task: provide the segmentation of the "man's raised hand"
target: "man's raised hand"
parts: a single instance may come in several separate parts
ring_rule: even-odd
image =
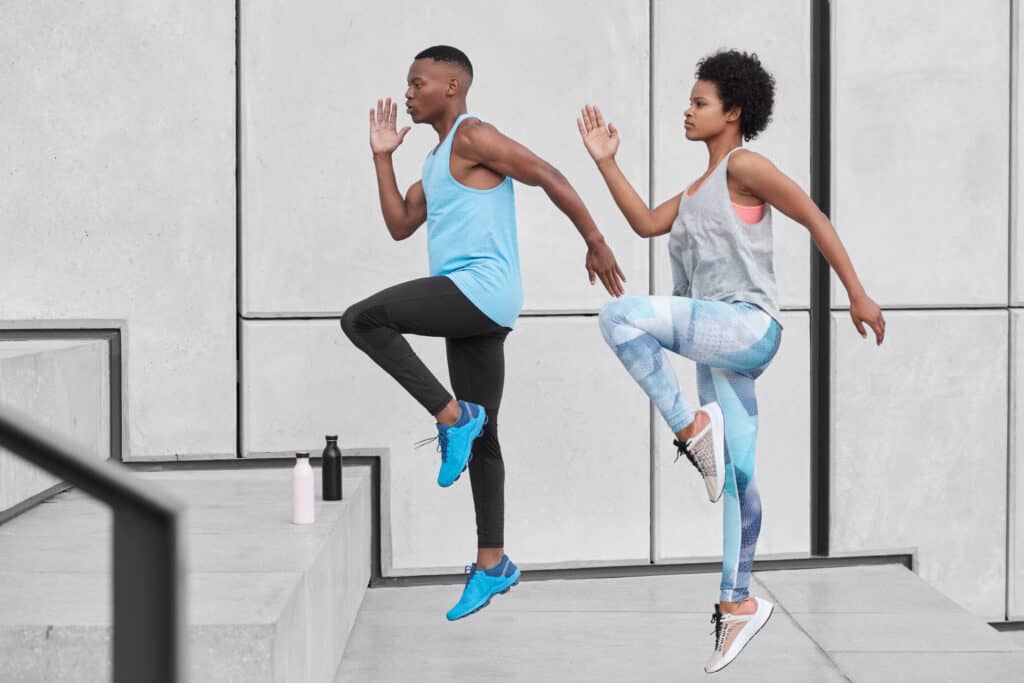
[[[407,126],[398,131],[396,127],[398,105],[389,97],[385,100],[378,99],[376,109],[370,109],[370,144],[373,154],[391,154],[400,145],[411,128]]]

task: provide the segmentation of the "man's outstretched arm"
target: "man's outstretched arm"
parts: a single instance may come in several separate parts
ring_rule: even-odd
[[[558,170],[522,145],[503,135],[492,125],[475,121],[466,121],[460,128],[460,133],[455,142],[455,152],[461,157],[530,186],[540,186],[552,201],[575,225],[588,247],[586,269],[592,284],[599,278],[611,296],[621,296],[624,292],[622,284],[626,279],[588,210],[569,182]]]
[[[373,155],[381,207],[386,226],[394,240],[403,240],[412,235],[426,220],[427,208],[421,180],[414,183],[403,197],[399,191],[392,161],[392,154],[403,141],[410,128],[405,126],[401,131],[396,131],[397,107],[389,98],[385,102],[378,100],[376,109],[370,109],[370,143]]]

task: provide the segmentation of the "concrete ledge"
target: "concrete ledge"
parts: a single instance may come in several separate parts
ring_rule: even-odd
[[[345,500],[338,503],[318,501],[316,524],[296,527],[289,522],[290,472],[285,468],[174,470],[138,473],[187,502],[184,524],[187,568],[188,661],[191,681],[295,682],[332,681],[371,577],[371,484],[369,467],[347,467],[344,480]],[[0,650],[0,680],[35,681],[71,680],[92,681],[109,679],[111,517],[107,508],[78,491],[68,491],[0,528]]]
[[[43,426],[80,445],[80,456],[107,460],[110,456],[109,366],[107,344],[102,340],[74,340],[50,340],[0,341],[0,405],[8,405],[32,416]],[[15,455],[0,448],[0,521],[19,512],[22,503],[54,488],[60,480]]]

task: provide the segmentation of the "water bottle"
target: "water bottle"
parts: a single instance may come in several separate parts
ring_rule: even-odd
[[[292,524],[310,524],[314,522],[314,477],[312,468],[310,464],[308,452],[296,453],[296,461],[292,473]]]
[[[338,435],[327,435],[325,447],[322,454],[322,498],[326,501],[336,501],[342,499],[342,462],[341,453],[337,443]]]

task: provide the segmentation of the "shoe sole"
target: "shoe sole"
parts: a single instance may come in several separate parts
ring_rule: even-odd
[[[724,491],[725,475],[724,444],[724,416],[718,403],[712,403],[701,408],[707,411],[711,421],[713,445],[715,456],[716,475],[718,486],[717,495],[708,498],[711,503],[717,502],[721,497]]]
[[[469,464],[473,458],[472,443],[483,434],[484,427],[487,423],[489,419],[483,407],[481,406],[483,420],[480,424],[480,429],[470,442],[470,450],[469,455],[465,464],[460,471],[451,482],[443,483],[439,478],[437,483],[440,487],[445,488],[449,487],[459,480],[461,476],[468,468]]]
[[[705,668],[705,672],[709,674],[717,673],[721,671],[738,658],[739,655],[742,651],[767,624],[774,613],[774,604],[769,603],[769,608],[768,613],[761,625],[741,643],[732,656],[727,660],[723,660],[724,663],[716,669],[710,671]]]
[[[472,610],[460,616],[454,618],[450,617],[446,617],[450,621],[455,621],[463,619],[480,611],[489,605],[494,597],[506,594],[520,582],[521,571],[517,568],[513,582],[502,590],[498,591],[487,598],[483,603]]]

